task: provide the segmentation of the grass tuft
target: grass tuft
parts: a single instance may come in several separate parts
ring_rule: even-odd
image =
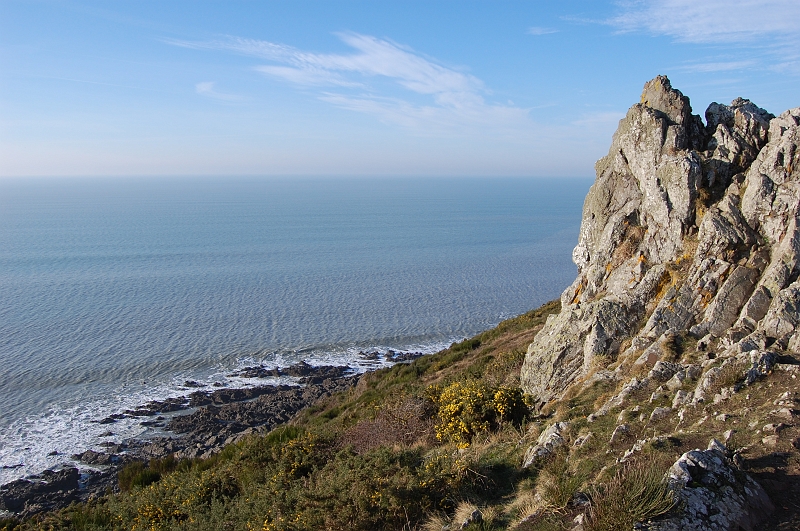
[[[668,487],[664,474],[665,464],[655,460],[643,460],[626,463],[603,485],[590,488],[592,500],[589,523],[591,531],[615,531],[623,529],[632,529],[635,523],[665,515],[676,506],[676,499],[674,494]]]

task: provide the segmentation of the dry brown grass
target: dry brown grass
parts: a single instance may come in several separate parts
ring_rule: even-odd
[[[410,446],[417,444],[432,445],[435,439],[435,419],[433,415],[432,406],[424,399],[413,397],[404,397],[403,399],[390,403],[378,411],[374,419],[361,421],[345,431],[339,439],[339,446],[344,447],[351,447],[358,453],[363,453],[380,446],[388,446],[401,445]]]
[[[668,467],[668,463],[657,460],[647,460],[641,459],[622,466],[605,484],[591,489],[593,504],[590,512],[589,527],[592,531],[615,531],[632,528],[636,522],[645,521],[666,514],[676,506],[675,494],[668,488],[663,471]]]

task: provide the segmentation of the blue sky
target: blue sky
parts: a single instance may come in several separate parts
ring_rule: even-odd
[[[727,103],[740,95],[776,114],[800,104],[800,8],[798,0],[699,1],[695,0],[514,2],[429,1],[138,1],[119,2],[0,0],[0,176],[65,175],[451,175],[592,176],[594,161],[605,154],[619,119],[639,97],[643,82],[663,73],[692,100],[694,111],[701,115],[711,101]]]

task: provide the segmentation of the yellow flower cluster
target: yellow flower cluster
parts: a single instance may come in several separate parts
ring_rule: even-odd
[[[228,471],[221,467],[193,473],[188,476],[172,474],[166,476],[160,481],[135,492],[135,497],[139,499],[136,508],[136,513],[133,519],[132,531],[154,531],[172,528],[176,522],[191,520],[191,515],[205,510],[215,498],[234,495],[238,490],[238,484]]]
[[[512,387],[491,388],[481,381],[475,379],[466,381],[457,381],[445,386],[433,386],[428,389],[428,396],[437,404],[439,421],[435,427],[438,440],[454,442],[460,448],[468,447],[473,437],[478,433],[489,430],[493,423],[518,420],[527,410],[521,389]]]
[[[439,419],[436,427],[437,439],[453,441],[461,447],[468,446],[473,436],[478,433],[489,429],[489,412],[487,408],[492,400],[491,390],[483,383],[477,380],[471,380],[466,382],[455,382],[443,388],[435,399],[439,409],[438,413]]]
[[[520,388],[512,387],[502,386],[494,393],[494,406],[497,413],[501,420],[512,420],[515,414],[520,408],[525,406],[522,390]]]

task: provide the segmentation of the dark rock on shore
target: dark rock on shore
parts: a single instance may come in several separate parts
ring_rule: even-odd
[[[173,456],[177,458],[207,458],[222,450],[224,446],[250,434],[267,432],[278,425],[288,421],[304,408],[319,399],[356,385],[360,375],[345,376],[353,370],[346,366],[314,366],[301,362],[285,369],[268,369],[282,376],[297,376],[302,386],[274,385],[194,391],[189,396],[150,402],[135,409],[111,415],[97,422],[107,424],[128,417],[157,417],[140,423],[144,426],[164,428],[175,435],[145,439],[134,439],[119,443],[106,441],[99,444],[105,451],[88,450],[70,457],[89,466],[102,467],[101,471],[87,470],[80,473],[77,468],[70,467],[55,471],[50,470],[0,486],[0,510],[8,511],[21,518],[65,507],[75,501],[83,501],[117,489],[117,474],[121,467],[133,461],[145,461]],[[169,421],[159,414],[197,408],[193,413],[176,416]],[[262,377],[267,368],[247,368],[242,371]],[[107,431],[101,437],[114,436],[113,432]]]
[[[300,378],[313,377],[322,379],[343,377],[348,373],[352,372],[352,368],[348,366],[312,366],[305,361],[301,361],[286,368],[267,368],[262,366],[247,367],[228,375],[232,377],[249,378],[259,378],[287,376]],[[301,378],[300,383],[305,383]]]
[[[184,439],[191,442],[183,452],[178,452],[178,457],[206,457],[220,450],[225,445],[236,440],[237,436],[252,432],[257,428],[261,431],[268,431],[276,426],[289,420],[302,409],[320,398],[353,386],[358,381],[358,376],[334,379],[329,378],[317,383],[317,376],[306,387],[278,386],[267,388],[256,400],[232,403],[218,407],[214,405],[206,406],[191,414],[176,417],[168,424],[167,430],[184,435]]]
[[[92,450],[88,450],[80,454],[75,454],[71,456],[74,459],[83,463],[91,465],[108,465],[112,464],[114,457],[110,454],[102,452],[97,452]]]
[[[0,487],[0,509],[14,513],[22,517],[26,517],[38,513],[66,506],[70,503],[79,499],[79,473],[77,468],[65,468],[58,471],[47,470],[36,476],[32,476],[28,479],[21,479],[7,484]]]
[[[398,363],[410,362],[424,355],[422,352],[396,352],[392,350],[388,350],[385,354],[377,351],[364,352],[362,351],[358,354],[361,359],[369,361],[378,361],[382,358],[389,362]]]
[[[425,355],[421,352],[396,352],[389,350],[385,357],[386,360],[395,363],[400,363],[409,362],[419,358]]]

